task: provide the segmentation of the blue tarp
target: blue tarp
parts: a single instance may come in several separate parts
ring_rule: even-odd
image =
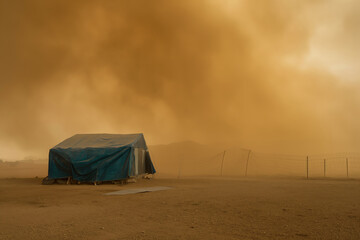
[[[106,181],[125,179],[130,177],[133,169],[135,160],[134,151],[135,148],[143,149],[145,153],[145,168],[141,174],[147,173],[152,174],[156,172],[152,163],[143,134],[79,134],[67,139],[50,149],[49,154],[49,167],[48,174],[50,179],[55,179],[71,177],[75,180],[83,182]]]

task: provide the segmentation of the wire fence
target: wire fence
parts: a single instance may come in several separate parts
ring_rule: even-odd
[[[254,152],[248,149],[236,148],[231,148],[210,156],[193,158],[191,155],[178,157],[177,160],[167,167],[162,169],[162,164],[159,164],[159,170],[168,171],[172,168],[173,173],[179,177],[188,175],[197,176],[205,175],[210,176],[222,176],[226,177],[247,176],[289,176],[309,178],[360,178],[360,153],[344,153],[328,154],[306,155],[272,154],[268,153]]]
[[[251,150],[243,149],[229,149],[219,153],[215,157],[219,164],[219,176],[258,176],[262,175],[273,176],[296,176],[310,178],[328,177],[341,178],[360,178],[360,153],[344,153],[328,154],[306,155],[271,154],[270,153],[252,152]]]

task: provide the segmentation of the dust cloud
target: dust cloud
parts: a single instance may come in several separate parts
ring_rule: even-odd
[[[360,142],[359,45],[360,23],[359,14],[360,6],[357,1],[230,1],[171,1],[167,0],[141,1],[21,1],[0,1],[0,133],[0,158],[20,158],[30,155],[46,157],[48,149],[60,141],[77,133],[122,133],[143,132],[149,145],[189,140],[209,144],[218,143],[263,151],[283,153],[309,153],[343,151],[357,151]]]

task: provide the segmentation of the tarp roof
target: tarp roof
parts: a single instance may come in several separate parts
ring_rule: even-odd
[[[142,132],[137,134],[77,134],[65,140],[52,148],[55,149],[65,149],[70,148],[74,149],[93,148],[117,148],[127,146],[135,147],[139,147],[147,149],[144,138]]]

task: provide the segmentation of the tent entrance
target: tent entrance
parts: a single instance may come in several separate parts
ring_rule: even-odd
[[[136,176],[145,174],[145,150],[142,148],[134,148],[134,158],[132,176]]]

